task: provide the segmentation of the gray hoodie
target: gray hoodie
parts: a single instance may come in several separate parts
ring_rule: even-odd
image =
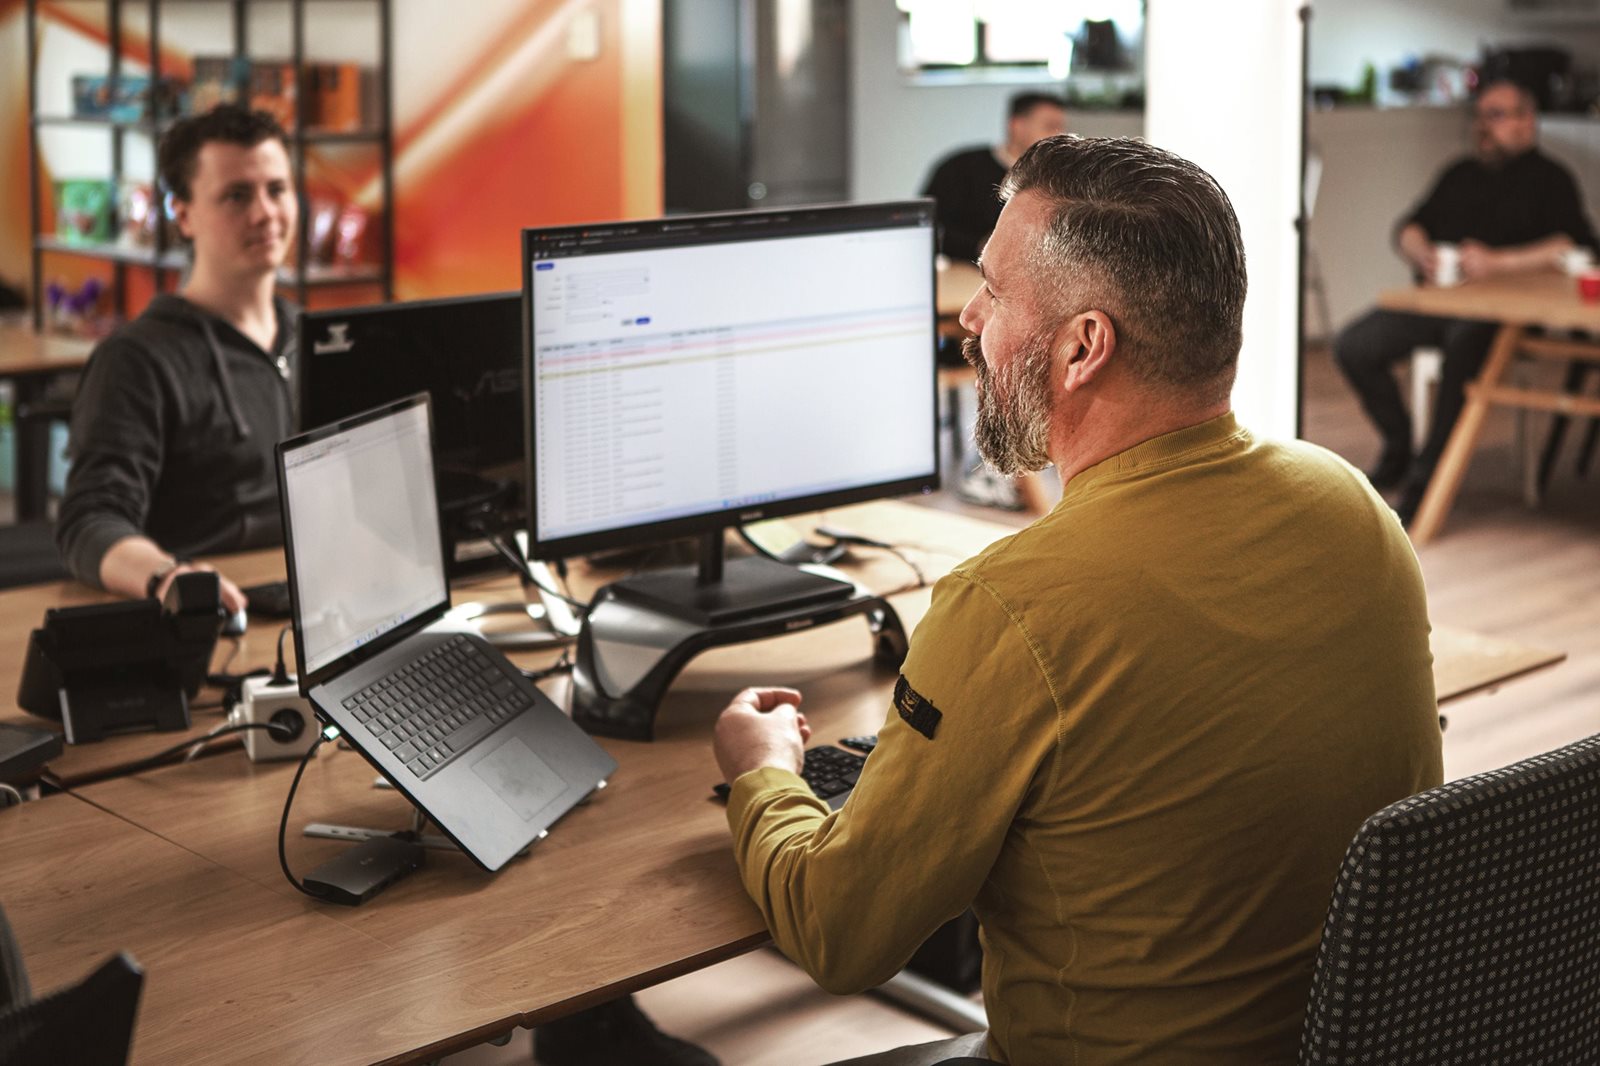
[[[173,294],[158,295],[140,316],[100,343],[92,354],[72,410],[69,450],[72,463],[57,525],[57,541],[65,564],[80,581],[98,587],[100,562],[114,542],[143,533],[174,555],[189,557],[274,545],[282,542],[273,446],[293,430],[293,403],[289,383],[296,359],[295,310],[284,300],[274,299],[279,327],[272,352],[265,351],[226,322]]]

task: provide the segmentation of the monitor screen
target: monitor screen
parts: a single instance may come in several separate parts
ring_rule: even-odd
[[[296,594],[297,634],[302,674],[309,677],[343,657],[449,602],[434,486],[427,398],[419,395],[403,403],[284,441],[279,450],[289,567]]]
[[[938,483],[932,204],[916,201],[669,218],[664,220],[524,231],[530,552],[540,559],[633,545],[821,507],[935,489]]]
[[[320,426],[416,392],[428,392],[432,399],[442,503],[447,507],[489,484],[520,480],[524,450],[521,388],[522,328],[521,294],[517,292],[308,312],[301,314],[299,378],[300,425]]]

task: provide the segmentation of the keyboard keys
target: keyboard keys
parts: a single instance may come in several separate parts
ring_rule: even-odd
[[[418,777],[427,777],[481,738],[521,711],[527,701],[521,689],[479,647],[463,637],[454,637],[419,659],[344,700],[342,705]]]

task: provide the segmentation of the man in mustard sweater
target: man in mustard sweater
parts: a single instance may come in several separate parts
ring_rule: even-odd
[[[738,865],[779,946],[828,990],[853,993],[887,980],[932,930],[970,905],[982,924],[988,1056],[1016,1064],[1293,1062],[1319,934],[1343,851],[1366,815],[1442,779],[1425,594],[1416,560],[1397,520],[1358,471],[1319,447],[1257,439],[1230,412],[1246,285],[1243,246],[1231,203],[1209,175],[1185,160],[1136,140],[1042,140],[1009,173],[1002,218],[981,259],[985,284],[963,312],[980,391],[979,451],[1003,474],[1057,467],[1065,492],[1052,513],[958,567],[936,585],[872,755],[847,806],[831,815],[795,775],[807,735],[798,691],[770,688],[743,691],[718,720],[715,753],[732,790],[728,811]]]

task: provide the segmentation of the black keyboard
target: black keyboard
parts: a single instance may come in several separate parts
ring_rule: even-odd
[[[427,779],[473,744],[521,711],[528,701],[522,691],[473,641],[458,635],[435,647],[432,651],[345,699],[342,705],[417,777]]]
[[[854,788],[866,758],[835,747],[815,747],[805,751],[803,768],[800,775],[816,796],[825,802],[829,801]],[[727,782],[714,786],[715,794],[726,801],[731,789]]]
[[[871,754],[878,742],[878,737],[875,733],[868,735],[854,736],[841,739],[839,743],[844,747],[853,749],[864,754]]]

